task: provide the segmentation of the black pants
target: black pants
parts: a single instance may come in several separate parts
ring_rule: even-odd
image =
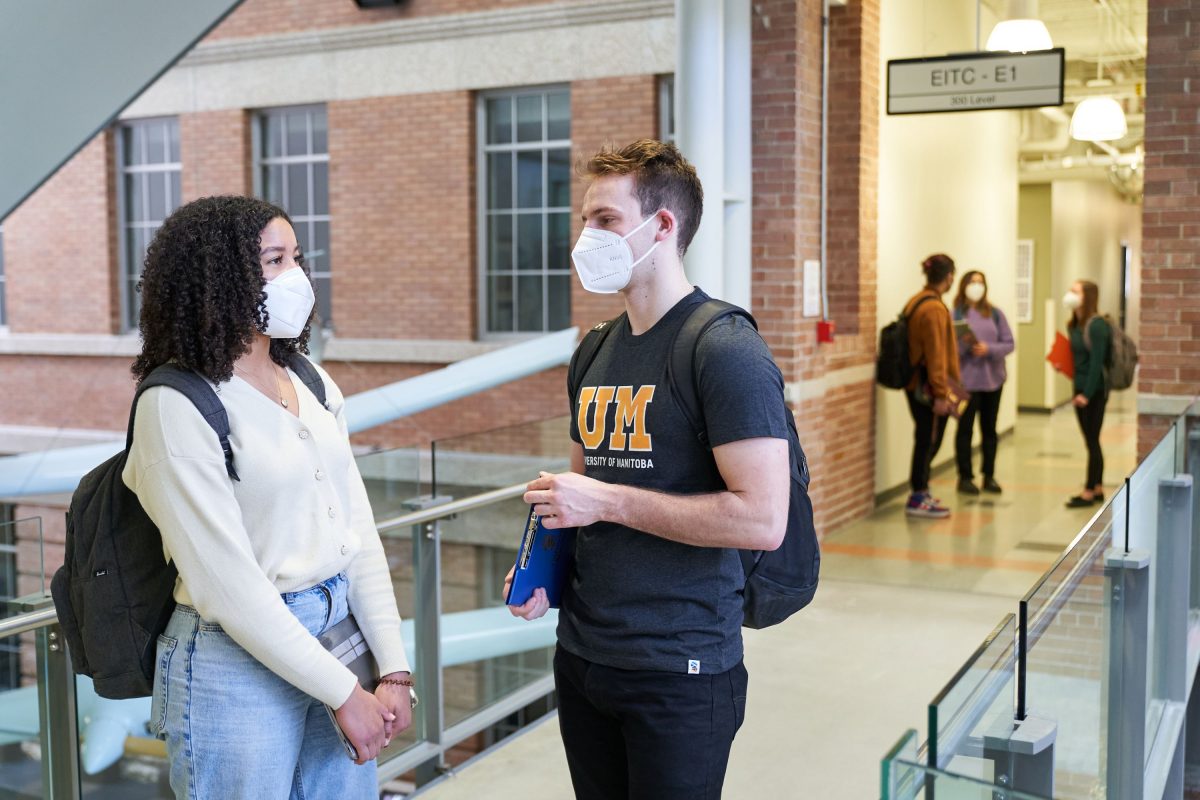
[[[957,466],[960,479],[971,480],[973,477],[971,451],[971,442],[975,420],[978,415],[982,436],[982,465],[981,474],[986,478],[993,477],[998,438],[997,431],[997,421],[1002,387],[994,391],[973,393],[967,407],[959,421],[955,444]]]
[[[912,457],[910,472],[910,485],[914,493],[928,491],[931,465],[933,459],[940,448],[945,431],[946,419],[935,415],[931,406],[918,402],[913,391],[906,391],[909,408],[915,424]]]
[[[1089,490],[1103,483],[1104,458],[1100,442],[1100,434],[1103,422],[1107,400],[1107,390],[1102,390],[1090,399],[1088,405],[1082,408],[1076,407],[1076,416],[1085,441],[1088,453],[1087,472],[1085,488]]]
[[[744,718],[748,675],[742,663],[722,674],[690,674],[623,670],[602,666],[573,655],[559,646],[553,660],[558,699],[560,728],[576,798],[583,800],[675,800],[715,800],[720,797],[732,741]]]

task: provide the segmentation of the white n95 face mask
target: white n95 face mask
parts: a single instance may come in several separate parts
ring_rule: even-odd
[[[1079,308],[1082,304],[1082,298],[1074,292],[1068,291],[1064,296],[1062,302],[1065,308],[1070,311],[1073,311]]]
[[[590,292],[604,294],[617,293],[628,285],[634,267],[651,254],[660,242],[656,241],[643,256],[635,261],[627,239],[655,218],[657,214],[649,217],[623,237],[610,231],[589,227],[584,228],[572,251],[572,260],[583,287]]]
[[[976,303],[983,299],[986,290],[983,284],[971,283],[965,289],[965,297],[970,301]]]
[[[269,321],[263,332],[271,338],[295,338],[299,336],[306,325],[315,303],[315,297],[311,283],[301,268],[295,267],[284,272],[264,285],[263,289],[266,294],[265,305]]]

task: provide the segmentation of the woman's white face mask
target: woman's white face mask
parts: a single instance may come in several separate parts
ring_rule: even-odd
[[[1069,290],[1064,296],[1062,302],[1065,308],[1069,311],[1073,311],[1081,307],[1083,301],[1079,294]]]
[[[982,300],[986,292],[985,286],[981,283],[970,283],[964,290],[965,296],[971,303],[977,303]]]
[[[263,331],[268,337],[286,339],[298,337],[306,325],[315,303],[315,297],[311,283],[301,268],[295,267],[285,271],[264,285],[266,296],[265,305],[269,321]]]
[[[635,260],[627,239],[657,217],[657,213],[647,218],[625,236],[599,228],[585,227],[572,251],[572,260],[583,287],[590,292],[604,294],[614,294],[625,288],[631,279],[633,269],[653,252],[660,242],[656,241],[640,258]]]

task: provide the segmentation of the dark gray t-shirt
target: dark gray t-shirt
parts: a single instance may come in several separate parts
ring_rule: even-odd
[[[580,529],[576,541],[575,561],[559,615],[558,638],[565,650],[593,662],[617,668],[674,672],[723,673],[742,659],[742,605],[743,571],[737,550],[686,545],[611,523],[602,522]],[[679,494],[706,493],[725,489],[711,452],[701,445],[671,393],[666,373],[671,342],[692,309],[709,298],[697,288],[643,335],[633,336],[623,318],[616,324],[582,380],[572,408],[571,437],[585,448],[585,474],[598,480]],[[696,346],[696,374],[710,446],[756,437],[789,438],[781,374],[764,342],[747,319],[732,315],[712,325]]]

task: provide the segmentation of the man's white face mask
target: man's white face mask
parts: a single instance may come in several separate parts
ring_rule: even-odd
[[[265,306],[268,316],[268,323],[263,332],[271,338],[296,338],[301,334],[313,309],[315,297],[311,283],[301,268],[295,267],[284,272],[264,285],[266,296]]]
[[[617,293],[628,285],[634,268],[653,252],[660,242],[656,241],[641,257],[635,260],[627,239],[651,221],[657,218],[657,213],[652,215],[623,237],[613,232],[597,228],[585,227],[572,251],[572,260],[583,287],[588,291],[603,294]]]

